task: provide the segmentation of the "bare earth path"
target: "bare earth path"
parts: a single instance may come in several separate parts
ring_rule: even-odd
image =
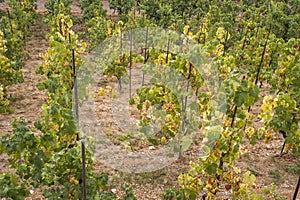
[[[39,54],[45,51],[47,47],[47,42],[44,37],[46,33],[44,29],[43,31],[38,25],[32,27],[32,36],[30,36],[29,40],[26,44],[26,51],[30,58],[25,61],[25,65],[22,69],[23,76],[24,78],[24,82],[19,84],[14,85],[8,90],[15,100],[11,102],[11,106],[15,109],[15,113],[13,115],[7,114],[0,114],[0,124],[1,132],[7,133],[11,132],[12,127],[11,125],[15,117],[19,117],[26,116],[26,120],[30,122],[34,122],[35,118],[40,115],[41,109],[42,104],[45,97],[44,93],[38,90],[37,85],[43,78],[42,76],[36,74],[36,70],[42,61]]]
[[[36,119],[41,113],[41,107],[43,103],[46,96],[44,92],[39,91],[37,87],[37,83],[45,78],[35,73],[35,72],[39,65],[42,61],[39,54],[45,51],[47,47],[47,42],[45,36],[47,30],[41,28],[41,21],[39,21],[38,24],[31,27],[32,33],[28,39],[26,45],[26,51],[29,55],[29,59],[25,61],[25,64],[22,70],[24,81],[23,83],[17,84],[9,88],[10,93],[14,99],[11,103],[11,107],[15,110],[14,114],[0,114],[0,136],[12,132],[12,124],[15,118],[24,117],[28,124],[30,128],[33,128],[33,124]],[[3,153],[0,157],[0,173],[8,171],[9,167],[6,156]]]

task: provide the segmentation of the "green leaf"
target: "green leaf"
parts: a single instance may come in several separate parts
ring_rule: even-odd
[[[218,166],[216,163],[212,163],[212,164],[205,167],[206,169],[206,173],[207,171],[208,175],[214,176],[216,173]]]
[[[183,136],[181,143],[181,148],[182,146],[181,151],[183,152],[187,151],[191,145],[193,141],[193,139],[191,135],[185,135],[187,136]]]
[[[270,189],[269,189],[265,187],[263,190],[263,193],[267,195],[271,193]]]
[[[240,107],[248,101],[248,94],[244,92],[237,92],[235,98],[234,97],[234,102],[236,106]]]
[[[253,185],[256,179],[256,177],[249,172],[251,171],[248,171],[244,173],[243,178],[243,182],[249,184],[249,185]]]
[[[220,136],[222,131],[222,127],[218,125],[216,126],[212,126],[206,127],[205,132],[207,139],[207,143],[210,144],[214,143],[218,140]]]

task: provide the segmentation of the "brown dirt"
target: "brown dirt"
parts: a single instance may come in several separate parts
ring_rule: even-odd
[[[277,189],[276,193],[286,199],[292,199],[298,177],[297,175],[287,171],[288,166],[293,166],[300,159],[289,154],[278,157],[283,143],[283,139],[281,134],[276,134],[270,143],[265,143],[259,140],[256,145],[251,145],[247,142],[242,145],[243,150],[247,149],[247,153],[242,154],[236,162],[236,166],[240,168],[244,172],[249,171],[256,175],[256,181],[255,188],[259,191],[265,187],[271,188],[272,183],[276,184]],[[137,199],[161,199],[162,194],[165,189],[169,189],[173,187],[178,187],[177,178],[180,173],[187,172],[189,168],[189,161],[197,162],[198,155],[201,151],[201,146],[194,144],[190,150],[184,153],[183,157],[166,167],[160,170],[154,172],[138,174],[131,174],[119,172],[96,161],[95,169],[99,171],[103,170],[110,174],[112,178],[111,190],[117,188],[117,194],[121,196],[122,194],[120,186],[125,183],[133,185]],[[114,143],[122,146],[122,142],[116,138],[125,133],[118,124],[122,119],[117,120],[112,118],[113,113],[112,105],[110,100],[111,92],[104,97],[98,97],[95,104],[98,109],[98,119],[102,128],[108,132],[113,132],[113,135],[108,136]],[[260,112],[260,107],[263,97],[268,94],[268,87],[261,88],[260,99],[252,108],[251,111],[256,117]],[[228,192],[224,191],[220,191],[217,199],[228,199]],[[263,127],[258,118],[254,118],[253,128]],[[117,81],[108,80],[108,85],[116,89]],[[133,147],[138,151],[144,148],[146,144],[142,144],[142,148],[139,143]],[[132,81],[137,81],[138,76],[133,73],[133,77]],[[134,141],[134,137],[125,140],[130,143]],[[100,86],[105,88],[105,85]],[[124,87],[124,90],[129,88]]]
[[[43,103],[43,99],[47,96],[43,92],[39,91],[36,84],[45,78],[35,73],[35,72],[39,65],[42,61],[39,54],[45,51],[48,45],[46,40],[44,37],[47,32],[39,27],[41,25],[36,25],[31,28],[32,34],[26,44],[26,51],[29,55],[29,59],[25,61],[25,66],[21,69],[25,82],[11,86],[9,90],[10,94],[14,99],[11,103],[11,107],[15,109],[14,114],[1,114],[0,119],[0,123],[1,131],[5,133],[10,133],[12,129],[12,123],[15,118],[24,116],[31,125],[28,127],[32,128],[31,122],[34,122],[37,116],[39,116],[41,112],[41,107]]]
[[[10,105],[15,109],[15,114],[0,114],[0,136],[11,132],[13,120],[17,117],[24,117],[32,129],[33,123],[41,113],[41,105],[45,102],[46,94],[37,89],[37,83],[45,78],[34,72],[42,61],[39,56],[39,53],[45,52],[48,44],[45,35],[48,30],[40,21],[37,26],[32,27],[33,32],[27,43],[27,51],[30,56],[22,70],[24,77],[24,82],[10,87],[9,91],[15,99]],[[280,151],[283,140],[281,134],[276,134],[273,140],[268,144],[260,142],[253,146],[246,144],[243,145],[248,147],[248,153],[244,154],[237,161],[237,166],[245,170],[249,170],[256,174],[256,187],[261,188],[265,186],[269,186],[273,181],[277,186],[277,193],[281,195],[287,199],[291,199],[294,192],[298,175],[287,172],[287,167],[294,165],[300,159],[289,154],[279,157],[275,157]],[[177,178],[180,173],[186,172],[189,168],[189,160],[196,161],[198,152],[200,151],[199,146],[193,146],[192,149],[185,153],[183,157],[173,163],[169,166],[155,172],[139,174],[130,174],[119,172],[108,167],[97,161],[95,163],[95,170],[100,171],[105,171],[109,173],[111,181],[109,188],[113,191],[116,189],[116,193],[121,196],[122,195],[121,186],[124,183],[132,184],[137,199],[161,199],[161,195],[164,190],[177,186]],[[6,155],[0,155],[0,173],[10,171]],[[35,193],[27,199],[42,199],[39,191]],[[259,113],[259,106],[262,102],[258,102],[252,109],[252,113]],[[43,10],[43,3],[47,0],[40,0],[38,6],[39,9]],[[103,105],[103,110],[110,111],[110,105]],[[79,8],[73,5],[72,10],[76,12],[80,12]],[[263,88],[262,96],[267,95],[267,88]],[[0,4],[0,8],[4,8],[5,4]],[[107,0],[103,3],[108,8]],[[110,123],[103,116],[105,123]],[[255,126],[261,126],[257,121]],[[221,197],[217,199],[225,199]]]
[[[24,78],[24,82],[14,85],[9,88],[9,92],[13,99],[10,106],[16,111],[12,114],[0,114],[0,136],[3,136],[5,134],[11,134],[13,121],[17,118],[23,117],[28,124],[28,128],[34,128],[34,123],[37,117],[41,115],[42,108],[42,104],[45,103],[46,93],[38,90],[37,86],[38,82],[39,82],[46,78],[42,76],[35,73],[39,65],[42,61],[39,55],[40,53],[44,53],[48,47],[48,43],[45,37],[49,30],[44,26],[42,21],[42,17],[40,16],[37,24],[31,27],[31,34],[27,40],[26,45],[26,53],[30,56],[25,62],[23,68],[21,69]],[[13,171],[9,168],[9,164],[7,160],[7,155],[1,153],[0,158],[0,173],[10,172]],[[38,193],[34,193],[34,197],[30,197],[26,199],[41,199],[41,195],[39,191]]]

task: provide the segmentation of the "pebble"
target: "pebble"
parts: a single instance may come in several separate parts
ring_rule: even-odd
[[[154,150],[157,149],[153,146],[150,146],[149,149],[150,150]]]
[[[112,191],[111,192],[115,194],[116,194],[117,190],[114,188],[110,190]]]

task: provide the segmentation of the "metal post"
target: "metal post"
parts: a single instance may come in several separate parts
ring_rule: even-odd
[[[83,140],[81,141],[82,147],[82,178],[83,194],[83,200],[86,200],[86,168],[85,164],[86,166],[85,161],[85,141]]]
[[[75,102],[75,118],[77,124],[79,122],[78,107],[78,96],[77,79],[76,73],[75,58],[75,51],[76,50],[72,49],[72,63],[73,75],[74,87],[73,85],[74,90]],[[77,133],[77,136],[76,141],[79,141],[80,137],[79,139],[79,133]]]
[[[293,199],[294,200],[298,199],[297,198],[298,193],[300,185],[300,175],[298,181],[294,194]]]
[[[148,40],[148,25],[146,28],[146,37],[145,41],[144,56],[144,64],[146,64],[148,59],[147,53],[148,51],[147,52]],[[145,74],[143,71],[142,78],[142,87],[144,84]]]
[[[166,59],[165,63],[168,64],[169,53],[170,47],[170,35],[168,32],[168,36],[167,49]]]
[[[129,98],[131,98],[131,83],[132,85],[131,80],[132,82],[131,78],[132,74],[131,75],[132,63],[132,44],[133,46],[132,41],[132,28],[130,28],[130,56],[129,60],[130,58],[129,69]]]

